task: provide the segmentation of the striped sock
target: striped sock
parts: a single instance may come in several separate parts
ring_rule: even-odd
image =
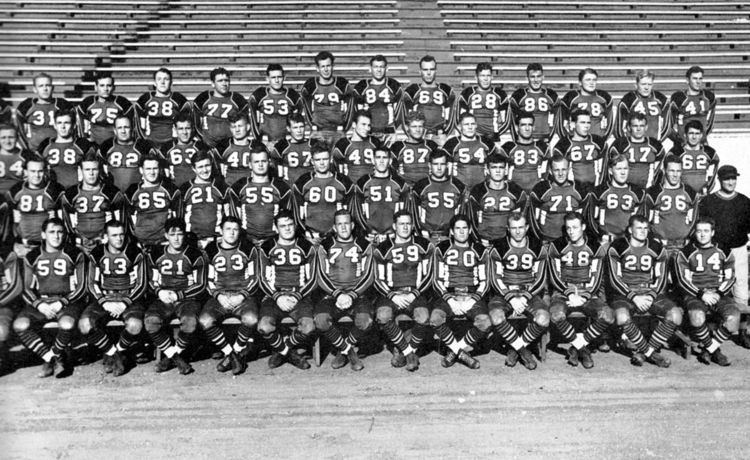
[[[276,331],[269,334],[264,334],[263,337],[266,340],[273,351],[283,353],[286,348],[282,339],[281,335]]]
[[[193,333],[187,333],[182,331],[178,331],[177,338],[175,342],[175,345],[180,352],[185,350],[188,347],[193,336]]]
[[[48,346],[44,343],[41,337],[38,332],[31,329],[28,329],[22,332],[17,332],[17,335],[22,343],[26,348],[30,350],[37,355],[41,357],[45,355],[50,351]]]
[[[396,321],[391,320],[382,325],[381,328],[386,336],[397,348],[403,352],[406,349],[407,345],[403,332],[395,322]]]
[[[607,322],[600,318],[599,318],[594,321],[585,329],[583,333],[583,337],[587,344],[592,342],[601,336],[602,334],[609,326]]]
[[[463,339],[466,344],[473,347],[475,346],[482,340],[486,337],[487,333],[475,327],[471,327],[467,332]]]
[[[522,336],[523,340],[526,344],[530,344],[545,332],[546,328],[539,325],[533,321],[530,321],[525,330]]]
[[[415,323],[412,329],[412,336],[411,340],[409,344],[414,350],[417,350],[420,344],[427,338],[431,328],[428,325]]]
[[[60,328],[56,336],[55,341],[52,347],[52,352],[59,356],[65,348],[67,348],[71,341],[74,332],[73,329],[64,329]]]
[[[563,318],[562,320],[554,322],[553,323],[567,343],[571,343],[575,338],[575,330],[567,319]]]
[[[119,340],[116,346],[118,351],[124,351],[130,348],[134,344],[135,344],[137,340],[137,336],[130,333],[126,330],[122,330]]]
[[[348,351],[349,346],[342,335],[340,331],[335,326],[331,326],[330,328],[323,333],[324,337],[328,340],[331,345],[337,349],[345,352]]]
[[[168,334],[162,329],[160,330],[154,333],[149,333],[150,338],[156,347],[163,352],[165,352],[173,344]]]
[[[659,324],[653,333],[648,343],[649,346],[653,347],[657,351],[663,347],[667,346],[667,343],[674,333],[677,327],[676,324],[668,320],[662,320]]]
[[[646,341],[638,327],[630,320],[622,326],[623,331],[629,340],[635,345],[637,350],[642,353],[646,352],[648,348]]]
[[[104,353],[111,349],[113,346],[112,342],[103,330],[95,329],[96,330],[91,330],[89,334],[85,337],[88,344],[94,347],[101,352]]]
[[[517,331],[511,326],[509,322],[503,320],[503,322],[495,326],[495,329],[500,335],[506,343],[516,349],[516,345],[520,340]],[[520,345],[518,348],[522,347],[524,345]]]
[[[236,344],[239,348],[244,349],[251,340],[253,336],[254,329],[248,326],[241,324],[238,329],[237,334],[236,340]]]
[[[710,332],[708,328],[705,323],[703,325],[693,328],[693,338],[697,340],[704,348],[708,348],[712,345],[712,340]]]
[[[207,337],[215,344],[217,348],[223,351],[230,346],[229,345],[221,328],[217,326],[212,326],[204,330]]]

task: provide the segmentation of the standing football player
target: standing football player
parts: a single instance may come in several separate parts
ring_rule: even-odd
[[[78,117],[79,135],[98,145],[102,145],[104,141],[114,137],[114,122],[117,117],[122,116],[128,117],[136,124],[134,105],[126,97],[119,95],[114,95],[115,85],[114,77],[108,72],[96,73],[94,78],[96,95],[88,96],[81,101],[77,108]]]
[[[505,92],[499,87],[492,84],[493,69],[490,62],[477,63],[475,71],[477,84],[464,89],[459,96],[458,105],[459,117],[465,113],[470,113],[475,116],[477,126],[476,131],[480,136],[485,137],[495,142],[499,141],[499,136],[508,129],[509,116],[508,118],[509,100]]]
[[[289,139],[281,139],[274,145],[271,151],[272,159],[276,166],[279,177],[285,180],[290,187],[304,174],[312,171],[312,146],[315,141],[305,136],[305,122],[304,117],[300,114],[291,114],[287,120],[287,131],[289,135]]]
[[[600,242],[604,244],[626,235],[630,217],[635,214],[643,214],[645,201],[645,192],[641,187],[631,184],[628,180],[630,168],[627,156],[620,154],[609,157],[608,181],[596,187],[590,196],[590,210],[588,214],[590,218],[590,229],[599,236]]]
[[[111,175],[114,185],[124,193],[131,186],[138,183],[141,179],[140,165],[144,157],[148,155],[162,156],[160,151],[149,142],[143,139],[136,139],[131,119],[127,117],[117,117],[114,122],[115,130],[115,137],[103,143],[100,152],[105,161],[105,167],[107,174]]]
[[[560,102],[558,119],[561,136],[569,135],[572,130],[567,124],[574,109],[588,110],[591,117],[591,134],[596,135],[606,140],[613,130],[613,101],[610,94],[597,88],[598,72],[591,68],[585,68],[579,72],[578,78],[580,86],[578,90],[573,90],[566,93]]]
[[[332,160],[337,167],[340,173],[348,177],[353,183],[357,183],[360,178],[372,171],[373,163],[373,154],[376,149],[383,149],[385,148],[378,139],[370,135],[372,115],[368,112],[364,111],[356,111],[352,117],[353,121],[353,130],[351,138],[343,137],[337,142],[332,150]]]
[[[655,75],[651,70],[641,69],[636,72],[636,90],[626,93],[622,98],[617,106],[618,126],[615,134],[619,137],[624,137],[628,135],[628,121],[632,112],[640,112],[646,116],[648,128],[646,132],[646,137],[651,137],[663,142],[669,133],[670,129],[668,122],[669,111],[668,100],[666,96],[660,92],[653,90]]]
[[[194,177],[194,166],[192,162],[193,156],[200,152],[204,154],[210,153],[212,168],[217,169],[217,161],[214,155],[215,151],[211,149],[199,139],[195,131],[191,115],[187,113],[181,113],[176,116],[174,120],[174,129],[177,136],[166,143],[162,144],[161,151],[168,164],[165,172],[167,177],[174,182],[176,186],[181,187],[188,182]]]
[[[511,129],[515,129],[512,133],[514,139],[518,140],[518,129],[521,121],[520,114],[525,113],[532,115],[532,123],[530,139],[547,143],[551,142],[554,132],[558,101],[559,97],[555,91],[544,86],[543,66],[538,63],[530,63],[526,69],[528,85],[524,88],[520,88],[513,92],[509,100],[511,111],[513,118],[510,125]]]
[[[713,188],[716,180],[716,175],[720,159],[714,148],[709,146],[705,143],[704,128],[699,120],[691,120],[684,125],[685,135],[685,141],[681,144],[677,144],[671,149],[670,154],[680,157],[682,161],[683,180],[691,189],[703,196],[708,195]]]
[[[671,95],[669,103],[670,119],[676,144],[684,142],[683,134],[685,134],[684,128],[689,121],[694,120],[700,121],[705,131],[706,137],[711,132],[715,116],[716,98],[713,92],[705,88],[704,78],[704,70],[699,66],[691,66],[686,73],[687,89],[675,92]]]
[[[52,96],[54,88],[52,77],[44,72],[33,76],[33,90],[36,96],[25,99],[17,107],[15,113],[15,125],[19,128],[20,140],[31,151],[37,151],[41,142],[48,138],[56,135],[54,127],[54,115],[58,110],[69,111],[74,109],[73,105],[65,99]]]
[[[4,124],[0,126],[0,194],[5,195],[14,185],[23,181],[24,177],[24,159],[30,152],[21,148],[18,142],[18,132],[14,126],[8,124]]]
[[[180,188],[183,208],[181,212],[186,224],[186,231],[194,233],[198,239],[200,248],[205,248],[209,242],[213,241],[219,233],[219,225],[225,216],[235,213],[233,202],[229,188],[222,180],[215,177],[212,156],[204,151],[199,151],[193,155],[191,163],[194,171],[194,178]]]
[[[75,185],[78,181],[78,166],[82,158],[89,153],[98,153],[98,146],[85,138],[75,138],[75,118],[72,112],[57,112],[54,116],[56,136],[44,140],[40,145],[38,151],[45,160],[53,179],[65,188]]]
[[[307,79],[301,90],[301,96],[304,103],[307,120],[313,131],[311,138],[320,141],[330,149],[344,136],[349,124],[349,119],[353,105],[353,91],[347,79],[339,76],[334,76],[334,57],[329,51],[322,51],[315,56],[314,60],[318,76]]]
[[[181,93],[172,91],[172,71],[162,66],[153,73],[154,82],[153,91],[146,92],[139,97],[135,104],[135,111],[139,122],[137,126],[141,137],[159,147],[169,143],[173,137],[173,126],[178,117],[182,115],[192,116],[192,105]]]
[[[281,64],[269,64],[266,70],[266,78],[268,85],[256,89],[248,99],[254,137],[264,142],[270,150],[276,142],[286,138],[289,116],[296,114],[301,114],[304,108],[301,97],[297,91],[284,85],[285,72]]]
[[[248,102],[241,94],[231,91],[231,73],[223,67],[216,67],[210,73],[212,90],[207,90],[199,94],[193,101],[193,111],[195,118],[195,125],[204,142],[211,147],[215,147],[223,140],[230,139],[232,135],[230,128],[230,118],[243,114],[247,120],[248,110]]]
[[[456,95],[451,86],[436,81],[437,69],[436,58],[430,55],[424,55],[419,62],[421,82],[412,84],[406,87],[403,98],[404,106],[403,117],[414,111],[422,113],[425,118],[426,139],[435,141],[440,147],[444,144],[448,136],[454,130],[455,116],[454,110]],[[403,124],[406,125],[405,118]]]
[[[382,55],[376,55],[369,60],[372,79],[363,79],[353,88],[357,101],[357,110],[367,111],[371,113],[371,135],[386,145],[392,145],[395,136],[397,121],[401,119],[400,115],[401,103],[403,93],[400,83],[396,80],[387,76],[388,63],[386,58]]]
[[[604,175],[604,167],[606,154],[605,139],[599,136],[590,134],[592,119],[591,115],[587,110],[575,109],[570,116],[573,127],[570,136],[564,137],[555,145],[552,153],[560,155],[568,159],[571,166],[570,170],[571,178],[575,181],[594,187],[602,183]]]

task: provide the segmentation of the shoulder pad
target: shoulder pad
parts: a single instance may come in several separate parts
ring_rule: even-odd
[[[304,83],[302,87],[302,90],[304,93],[311,94],[313,93],[317,85],[315,76],[307,79]]]
[[[361,95],[362,93],[366,88],[368,84],[368,80],[366,79],[362,79],[354,86],[354,90],[357,94]]]
[[[413,97],[419,90],[420,89],[419,84],[415,83],[411,83],[413,84],[408,85],[404,91],[405,93],[411,97]]]
[[[559,252],[563,250],[568,244],[568,241],[566,236],[561,236],[553,241],[552,244],[557,250]]]
[[[427,250],[431,244],[431,242],[427,239],[421,236],[415,234],[414,238],[414,242],[424,249]]]
[[[451,94],[453,90],[451,86],[445,83],[440,83],[439,82],[438,87],[447,94]]]
[[[375,248],[375,249],[383,255],[384,255],[392,248],[394,243],[392,237],[388,237],[390,238],[387,238]]]
[[[648,245],[649,249],[653,250],[655,253],[659,254],[663,250],[663,246],[662,243],[653,238],[649,238]]]
[[[397,93],[401,88],[401,84],[396,79],[389,77],[387,77],[386,83],[389,88],[395,93]]]
[[[621,100],[622,105],[623,104],[630,105],[636,97],[636,92],[634,91],[630,91],[624,95]]]
[[[610,248],[614,249],[618,254],[620,254],[629,247],[629,243],[627,238],[625,237],[620,237],[615,240],[614,240],[610,246]]]
[[[210,92],[207,90],[196,96],[193,102],[195,105],[199,107],[207,101],[210,97]]]
[[[420,194],[422,190],[427,187],[430,183],[430,179],[429,177],[425,177],[416,182],[413,189],[415,193]]]
[[[444,240],[437,245],[436,248],[437,249],[443,254],[450,248],[453,243],[450,238],[445,240]]]

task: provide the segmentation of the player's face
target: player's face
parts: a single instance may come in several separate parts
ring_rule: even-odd
[[[720,186],[722,191],[726,193],[732,193],[735,191],[737,182],[737,178],[735,177],[731,177],[726,179],[720,180]]]
[[[153,184],[158,182],[159,176],[159,165],[158,161],[152,160],[147,160],[140,169],[144,180],[148,183]]]
[[[296,141],[300,141],[304,139],[305,129],[305,124],[302,122],[290,122],[292,123],[288,126],[288,130],[292,139]]]
[[[189,143],[193,136],[192,122],[188,121],[180,121],[175,124],[175,127],[178,140],[180,143],[185,144]]]
[[[178,228],[171,228],[166,234],[166,238],[169,245],[172,249],[177,250],[181,249],[185,241],[185,235],[184,231]]]
[[[674,162],[666,164],[665,175],[666,180],[670,186],[677,186],[681,181],[682,171],[682,167],[681,163]]]
[[[582,89],[586,92],[593,92],[596,90],[597,82],[597,76],[591,73],[586,73],[583,77],[581,81],[581,85]]]
[[[33,161],[27,163],[26,168],[26,172],[28,183],[33,187],[39,187],[43,184],[44,180],[45,170],[45,165],[41,162]]]
[[[650,77],[642,77],[636,84],[637,93],[644,97],[650,97],[653,87],[653,79]]]
[[[436,158],[430,161],[430,175],[437,179],[441,179],[445,177],[447,172],[447,157],[442,157],[440,158]]]
[[[551,170],[554,182],[558,184],[563,184],[567,181],[568,177],[569,164],[567,160],[551,163]]]
[[[156,90],[160,95],[164,95],[168,94],[171,90],[172,79],[171,79],[170,75],[164,72],[157,72],[154,78],[154,85]]]
[[[353,226],[351,216],[347,215],[336,215],[334,223],[334,231],[339,239],[344,240],[348,240],[352,236]]]
[[[204,159],[193,164],[193,169],[195,173],[197,178],[203,181],[210,181],[212,174],[212,164],[210,159]]]
[[[645,120],[634,119],[630,121],[630,131],[632,139],[642,139],[645,137],[646,129],[647,124]]]
[[[97,81],[95,87],[96,92],[98,97],[105,99],[110,97],[114,89],[114,83],[112,78],[102,78]]]
[[[257,177],[265,177],[268,173],[269,164],[268,155],[264,152],[251,154],[251,164],[250,164],[253,175]]]
[[[464,117],[461,122],[460,129],[462,136],[469,138],[473,138],[476,134],[476,121],[474,117]]]
[[[42,237],[48,246],[53,249],[59,249],[63,244],[65,237],[65,231],[63,226],[55,224],[50,224],[42,234]]]
[[[506,169],[506,165],[501,163],[492,163],[487,166],[488,175],[491,181],[496,182],[500,182],[504,180],[506,175],[507,170]]]
[[[10,151],[14,149],[17,143],[17,135],[15,129],[5,129],[0,131],[0,149],[4,151]]]
[[[295,232],[296,230],[294,221],[290,218],[285,217],[278,220],[276,224],[277,230],[280,238],[287,241],[290,241],[294,239]]]
[[[695,238],[699,245],[703,246],[707,245],[711,243],[715,233],[712,225],[708,223],[697,223],[695,230]]]
[[[391,164],[391,158],[389,153],[385,151],[381,150],[376,150],[374,154],[373,162],[375,171],[382,174],[386,173],[389,169]]]
[[[640,242],[645,242],[648,237],[649,225],[648,223],[636,221],[630,227],[630,233],[633,239]]]
[[[34,91],[40,99],[44,100],[48,100],[52,97],[53,89],[54,88],[51,79],[44,77],[35,80],[34,85]]]
[[[99,178],[99,163],[95,161],[85,161],[81,163],[81,167],[82,179],[85,185],[94,186],[98,184]]]
[[[492,84],[492,71],[488,69],[486,70],[482,70],[476,75],[478,87],[484,90],[489,89]]]
[[[458,220],[454,225],[452,229],[452,234],[455,241],[462,244],[468,242],[470,234],[470,229],[467,221],[462,220]]]
[[[371,129],[371,121],[368,117],[360,116],[357,120],[354,126],[354,129],[357,135],[361,138],[366,138],[370,135]]]
[[[688,145],[692,147],[697,147],[701,143],[703,139],[703,135],[702,131],[694,128],[688,128],[686,135]],[[0,141],[2,140],[0,137]]]
[[[420,64],[420,71],[421,77],[424,83],[428,84],[432,84],[435,80],[436,74],[436,66],[437,66],[436,62],[427,61]]]
[[[233,222],[225,222],[221,229],[222,240],[230,246],[236,244],[239,238],[240,232],[240,224]]]
[[[579,115],[575,122],[575,131],[579,136],[584,137],[588,136],[591,126],[591,117],[587,115]]]
[[[118,251],[123,249],[125,242],[125,229],[122,227],[108,227],[106,232],[108,245],[113,249]]]
[[[284,82],[284,72],[280,70],[272,70],[267,76],[267,81],[272,90],[279,91],[283,88]]]
[[[313,167],[315,172],[319,174],[327,174],[330,170],[330,153],[326,151],[315,153],[312,157]]]
[[[517,131],[521,139],[528,140],[532,138],[534,126],[534,120],[530,118],[523,118],[519,120]]]
[[[614,182],[620,185],[623,185],[627,182],[629,173],[629,163],[626,159],[617,163],[609,169],[610,171],[610,176],[613,178]]]
[[[532,71],[527,73],[528,86],[533,90],[537,91],[541,89],[544,79],[543,72],[538,70]]]
[[[415,120],[410,123],[407,127],[407,135],[413,140],[417,141],[421,140],[424,136],[425,131],[424,126],[425,122],[422,120]]]
[[[72,118],[68,114],[63,116],[58,116],[55,120],[55,128],[57,135],[61,138],[66,139],[72,136],[73,124]]]
[[[118,141],[123,142],[130,142],[132,139],[132,130],[131,121],[126,118],[118,118],[115,122],[115,133]]]
[[[701,91],[704,87],[703,76],[703,72],[697,72],[691,74],[688,79],[688,85],[690,90],[695,91]]]
[[[230,87],[231,85],[230,80],[230,76],[225,74],[220,74],[215,76],[215,78],[212,82],[212,86],[219,95],[223,96],[227,95],[230,91]]]
[[[333,63],[331,59],[326,59],[319,61],[316,68],[319,75],[322,79],[327,80],[332,78],[333,68]]]
[[[374,61],[371,65],[371,73],[374,80],[379,81],[383,80],[385,78],[387,70],[387,64],[382,61]]]
[[[412,220],[410,216],[400,216],[393,225],[396,236],[402,239],[408,239],[412,235],[413,229],[413,225]]]
[[[574,243],[578,243],[583,237],[585,226],[579,219],[571,219],[565,221],[565,230],[570,242]]]
[[[508,233],[513,241],[518,242],[523,241],[526,236],[529,227],[527,223],[525,218],[517,220],[509,220],[508,225]]]
[[[248,135],[249,129],[248,123],[243,117],[230,124],[230,130],[232,135],[235,140],[241,140],[245,139]]]

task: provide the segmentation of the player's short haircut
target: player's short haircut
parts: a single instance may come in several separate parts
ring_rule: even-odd
[[[161,169],[162,165],[163,166],[162,162],[162,158],[153,153],[148,153],[148,154],[141,156],[139,163],[139,167],[143,167],[147,161],[156,161]]]
[[[240,227],[241,227],[241,223],[240,219],[234,216],[230,215],[225,215],[222,219],[220,224],[220,228],[223,228],[226,223],[232,223],[236,224]]]
[[[186,224],[183,218],[174,217],[166,220],[164,227],[164,232],[167,233],[174,229],[181,230],[179,231],[186,232]]]
[[[402,209],[394,213],[393,218],[393,222],[396,223],[398,219],[405,216],[408,217],[413,223],[413,218],[412,214],[408,211],[404,209]]]
[[[371,66],[374,62],[383,62],[387,67],[388,63],[386,57],[381,54],[379,54],[370,58],[369,62]]]
[[[12,130],[13,131],[16,133],[17,136],[18,132],[15,126],[8,124],[0,124],[0,131]]]
[[[429,162],[431,163],[439,159],[444,158],[448,159],[449,155],[447,151],[441,148],[438,148],[431,152],[429,158]]]
[[[153,73],[153,78],[155,79],[157,74],[160,73],[164,73],[168,75],[171,81],[172,77],[172,73],[168,68],[164,67],[160,67],[155,71]]]
[[[644,78],[651,78],[653,81],[655,78],[655,74],[653,71],[643,68],[645,69],[640,69],[636,71],[635,77],[636,83],[638,83]]]
[[[94,82],[98,84],[100,80],[105,79],[111,79],[113,84],[114,84],[115,80],[111,72],[105,71],[99,71],[94,74]]]
[[[423,62],[435,62],[436,64],[436,60],[434,56],[428,54],[428,55],[423,56],[420,60],[419,63],[420,69]]]
[[[117,126],[116,125],[118,120],[123,119],[127,120],[132,128],[133,127],[133,123],[131,118],[128,116],[124,114],[119,114],[115,119],[113,123],[113,125]]]
[[[695,119],[689,121],[685,124],[684,129],[685,134],[687,134],[688,130],[691,129],[696,129],[703,133],[704,129],[703,125],[700,120]],[[1,126],[0,130],[2,130]]]
[[[282,65],[277,63],[272,63],[267,66],[266,71],[266,75],[271,75],[269,74],[273,71],[281,71],[282,73],[282,77],[284,74],[284,70]]]
[[[231,78],[231,73],[226,69],[222,67],[218,67],[211,70],[210,75],[210,79],[213,83],[219,75],[226,75],[226,76]]]
[[[33,79],[33,85],[36,86],[39,79],[47,79],[51,82],[53,81],[52,76],[47,73],[43,72],[36,74]]]
[[[286,209],[283,209],[278,212],[274,218],[274,223],[277,224],[281,219],[286,218],[290,219],[294,222],[294,215],[291,210]]]
[[[583,78],[588,74],[592,74],[598,78],[598,73],[595,69],[588,67],[583,69],[579,72],[578,77],[579,82],[582,82]]]
[[[241,120],[243,120],[247,123],[249,123],[249,118],[247,113],[243,111],[241,112],[237,112],[230,115],[227,120],[231,124],[233,124]]]
[[[556,163],[560,163],[564,161],[569,163],[569,160],[563,155],[559,153],[555,153],[550,159],[549,161],[550,169],[552,165]]]
[[[647,122],[647,118],[645,114],[637,111],[632,111],[629,115],[628,120],[628,124],[629,124],[634,120],[638,120]]]
[[[475,70],[475,74],[477,74],[477,75],[481,72],[485,70],[489,70],[491,72],[493,69],[492,64],[489,62],[480,62],[482,63],[478,63]]]
[[[453,228],[457,222],[462,221],[466,222],[469,227],[471,227],[471,223],[469,218],[466,214],[461,213],[457,214],[456,214],[450,219],[449,226],[450,229],[454,229]]]
[[[125,229],[126,227],[125,223],[123,221],[115,219],[109,219],[105,224],[105,232],[110,228],[121,228]]]
[[[583,116],[583,115],[591,117],[591,112],[585,109],[578,109],[578,108],[574,110],[573,111],[570,116],[570,120],[576,122],[579,116]]]
[[[470,118],[476,119],[475,115],[470,112],[463,112],[459,117],[458,122],[459,126],[465,119]]]
[[[686,78],[690,78],[692,74],[699,73],[703,74],[705,73],[703,68],[699,66],[691,66],[686,72]]]
[[[331,153],[327,145],[321,142],[312,142],[311,145],[311,157],[319,153],[325,152],[325,153],[329,154],[329,159],[330,157],[330,153]]]
[[[418,111],[412,111],[408,113],[407,113],[405,117],[405,121],[407,126],[411,124],[411,123],[415,121],[419,121],[426,122],[426,119],[423,113]]]
[[[192,128],[193,124],[193,119],[191,115],[189,113],[185,112],[178,112],[177,116],[175,118],[173,123],[175,126],[179,123],[189,122]]]
[[[348,216],[352,221],[353,219],[351,213],[348,209],[344,208],[342,208],[337,210],[334,214],[334,222],[336,217],[341,216]]]
[[[516,121],[518,125],[522,119],[531,119],[533,123],[535,119],[535,117],[533,113],[526,111],[520,111],[516,117]]]
[[[636,214],[630,217],[628,221],[628,227],[632,227],[635,223],[642,223],[649,224],[649,220],[645,216]]]
[[[59,117],[63,117],[66,116],[70,117],[73,124],[75,124],[76,118],[76,117],[72,111],[67,109],[59,109],[55,111],[54,116],[54,120],[56,121]]]
[[[528,220],[527,219],[522,212],[518,211],[514,211],[509,215],[508,219],[508,223],[513,222],[517,222],[523,220],[527,224],[528,224]]]
[[[287,121],[287,125],[290,126],[294,123],[305,123],[305,120],[303,115],[299,113],[293,113],[288,116]]]
[[[25,156],[24,161],[24,168],[25,170],[29,163],[41,163],[46,166],[46,162],[44,158],[36,152],[32,152]]]
[[[376,154],[380,152],[385,153],[388,157],[390,160],[392,157],[392,155],[390,151],[387,147],[383,146],[379,146],[374,149],[373,154],[373,158],[374,158]]]
[[[331,52],[327,51],[320,51],[314,58],[315,65],[317,66],[321,63],[319,62],[326,60],[330,60],[332,65],[335,61],[335,58]]]
[[[708,224],[710,225],[712,230],[715,229],[716,222],[712,217],[708,216],[701,216],[696,220],[695,225],[702,224]]]
[[[582,223],[581,224],[585,225],[585,220],[583,216],[580,212],[574,211],[570,211],[565,214],[564,218],[564,222],[566,222],[574,220],[578,220]]]
[[[543,67],[541,63],[529,63],[526,68],[526,73],[528,77],[531,72],[537,71],[542,72],[543,72]]]
[[[95,162],[99,164],[101,166],[102,162],[102,158],[98,152],[92,151],[87,151],[80,160],[79,165],[82,165],[82,163],[87,162]]]
[[[261,153],[265,154],[268,156],[269,154],[268,149],[264,143],[259,141],[255,141],[251,143],[250,148],[250,155]]]
[[[43,232],[46,232],[50,226],[55,225],[62,227],[63,231],[66,232],[66,228],[64,223],[63,220],[58,217],[50,217],[46,219],[43,221],[41,228]]]
[[[666,170],[666,166],[669,164],[678,164],[682,167],[682,162],[680,157],[676,155],[672,154],[665,156],[664,163],[664,170]]]
[[[629,161],[628,156],[622,153],[617,153],[609,157],[608,163],[608,167],[611,168],[615,167],[618,164],[624,161],[628,163],[629,163]]]
[[[359,120],[360,118],[365,117],[371,120],[372,120],[372,115],[370,111],[368,110],[358,110],[356,111],[355,111],[352,117],[352,121],[356,124]]]
[[[493,153],[487,157],[486,162],[487,167],[488,167],[493,164],[498,164],[507,165],[508,163],[508,159],[504,156],[498,153]]]
[[[213,158],[210,153],[205,150],[198,150],[190,159],[191,163],[194,168],[199,162],[203,161],[208,160],[213,164]]]

